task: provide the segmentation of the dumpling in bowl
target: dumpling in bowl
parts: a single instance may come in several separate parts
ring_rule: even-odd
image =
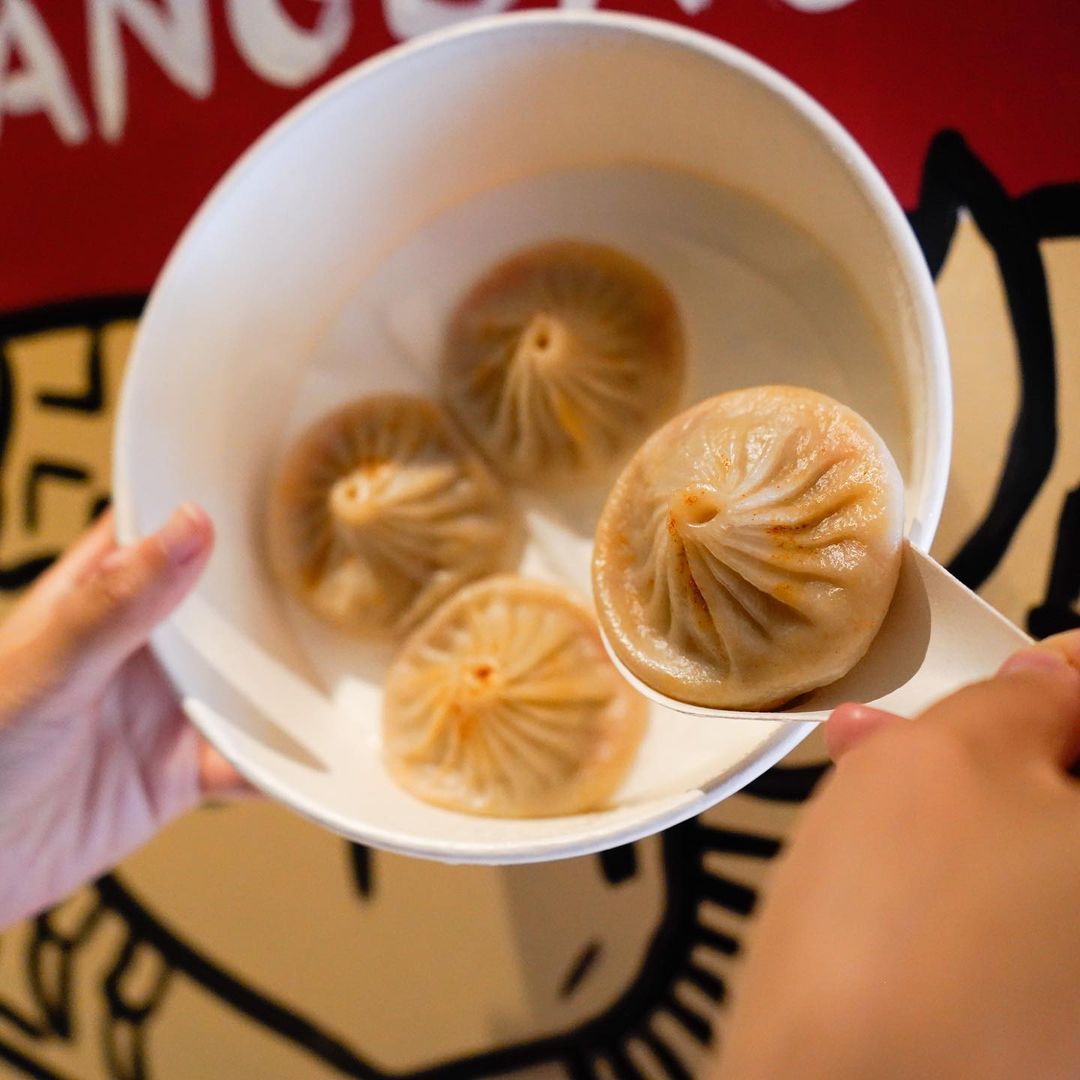
[[[560,241],[529,249],[498,264],[466,295],[451,318],[442,368],[443,395],[469,435],[502,474],[526,485],[547,486],[571,478],[598,478],[628,453],[677,406],[684,375],[684,338],[675,302],[663,282],[639,261],[607,247],[575,241]]]
[[[499,576],[468,586],[444,605],[407,642],[391,667],[385,690],[382,731],[384,758],[393,777],[414,795],[436,805],[473,814],[509,817],[538,817],[578,813],[604,807],[631,765],[644,731],[647,705],[616,672],[604,649],[592,614],[566,589],[514,576]]]
[[[885,617],[899,576],[903,524],[903,489],[898,467],[876,431],[851,409],[821,394],[794,387],[771,386],[735,391],[704,401],[668,422],[641,447],[614,485],[598,525],[593,562],[594,597],[605,634],[621,661],[645,684],[677,700],[708,707],[753,710],[775,708],[805,692],[841,678],[863,656]]]
[[[519,527],[506,492],[480,458],[465,442],[442,409],[424,398],[384,394],[356,401],[318,420],[291,446],[273,483],[267,517],[269,562],[278,580],[313,613],[335,627],[363,637],[390,640],[403,636],[462,584],[513,565],[518,551]]]

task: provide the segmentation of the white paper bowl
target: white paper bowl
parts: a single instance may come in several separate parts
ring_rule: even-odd
[[[341,76],[286,116],[233,166],[190,225],[153,290],[125,380],[117,430],[115,500],[123,540],[151,531],[182,499],[200,502],[217,523],[218,547],[197,592],[155,640],[160,655],[204,734],[259,787],[312,819],[363,843],[447,861],[497,863],[535,861],[588,853],[651,833],[701,811],[757,776],[806,736],[809,725],[768,720],[713,724],[656,709],[641,757],[610,811],[566,818],[524,821],[475,818],[427,807],[393,785],[378,759],[379,665],[302,618],[269,583],[260,558],[260,511],[268,473],[300,422],[340,398],[381,389],[430,389],[441,319],[456,293],[497,256],[528,241],[572,234],[612,242],[643,257],[669,280],[685,313],[692,348],[687,402],[728,387],[780,381],[817,387],[863,411],[890,442],[906,479],[910,538],[925,548],[937,525],[947,477],[951,419],[946,345],[929,275],[902,212],[866,156],[827,113],[780,75],[727,44],[657,21],[618,15],[544,12],[482,20],[391,51]],[[534,509],[527,569],[588,588],[589,521]],[[812,233],[844,270],[843,299],[821,297],[813,259],[761,239],[750,211],[727,214],[710,184],[770,209],[759,222]],[[875,349],[851,347],[860,310],[877,326]],[[655,168],[675,171],[657,188]]]

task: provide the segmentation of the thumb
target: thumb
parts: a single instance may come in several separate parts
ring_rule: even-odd
[[[825,723],[825,741],[830,758],[835,762],[875,733],[901,722],[902,718],[892,713],[861,703],[845,703],[835,708]]]
[[[153,629],[174,610],[196,582],[211,552],[214,531],[206,512],[190,503],[177,509],[159,531],[122,548],[115,549],[90,567],[73,585],[56,608],[56,644],[70,676],[95,674],[105,680],[137,649],[146,642]]]

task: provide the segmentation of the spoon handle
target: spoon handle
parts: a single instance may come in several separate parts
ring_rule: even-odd
[[[940,697],[966,683],[990,676],[1011,653],[1033,643],[1033,639],[958,580],[926,553],[908,544],[906,554],[921,579],[930,610],[930,642],[920,680],[920,692]]]

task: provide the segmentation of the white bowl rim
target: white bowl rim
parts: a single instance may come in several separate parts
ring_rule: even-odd
[[[142,326],[148,324],[203,224],[266,150],[330,98],[389,65],[465,37],[514,32],[519,28],[541,25],[583,26],[641,35],[701,55],[746,75],[780,98],[816,130],[845,165],[882,222],[897,257],[900,274],[911,293],[917,334],[925,350],[926,419],[919,514],[907,538],[919,549],[928,550],[940,520],[949,475],[953,420],[951,379],[945,331],[931,275],[907,218],[881,173],[851,135],[830,112],[785,75],[740,48],[705,33],[657,18],[616,12],[548,9],[505,13],[474,18],[391,47],[339,74],[288,110],[246,149],[215,185],[178,238],[154,284],[136,334],[119,397],[114,435],[113,498],[118,539],[126,544],[136,538],[133,498],[124,480],[124,463],[134,448],[132,390],[137,372],[150,362],[144,354]],[[690,790],[681,801],[622,827],[527,842],[442,842],[426,845],[411,836],[370,826],[358,830],[355,823],[285,788],[274,775],[234,754],[217,736],[216,725],[195,708],[188,710],[193,723],[241,773],[269,794],[306,817],[350,838],[385,850],[449,862],[503,864],[539,862],[587,854],[637,840],[687,820],[739,790],[777,763],[809,735],[816,725],[793,719],[707,788]],[[168,670],[168,655],[160,655]]]
[[[692,818],[740,789],[780,760],[818,726],[815,722],[796,720],[786,723],[751,760],[754,771],[739,764],[704,789],[690,789],[676,802],[667,801],[664,809],[616,828],[601,828],[568,836],[529,840],[527,846],[515,841],[441,841],[428,845],[410,835],[369,825],[359,831],[351,819],[283,789],[273,773],[234,754],[231,747],[216,740],[212,722],[208,725],[199,708],[184,704],[191,722],[212,742],[225,759],[250,781],[301,815],[346,838],[385,851],[448,863],[496,865],[532,864],[591,854],[643,839]],[[605,810],[592,815],[578,815],[570,821],[593,815],[602,820]]]

